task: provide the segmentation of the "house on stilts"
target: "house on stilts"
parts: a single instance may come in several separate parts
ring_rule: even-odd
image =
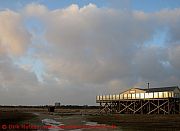
[[[180,90],[178,86],[174,86],[170,87],[152,88],[144,89],[136,88],[132,88],[123,92],[119,94],[109,95],[100,95],[96,96],[96,102],[100,104],[100,113],[111,113],[130,114],[180,114]]]

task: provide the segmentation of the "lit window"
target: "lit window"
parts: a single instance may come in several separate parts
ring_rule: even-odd
[[[168,92],[164,92],[164,98],[168,98]]]
[[[159,98],[163,98],[163,92],[159,92]]]
[[[119,100],[119,95],[120,94],[116,95],[116,100]]]
[[[158,92],[154,92],[154,98],[160,98],[158,96]]]
[[[120,94],[120,99],[123,99],[123,94]]]
[[[132,94],[132,99],[135,99],[135,94]]]
[[[117,99],[116,98],[116,95],[113,95],[113,100]]]
[[[140,96],[140,94],[136,94],[136,98],[139,98]]]
[[[144,93],[140,93],[140,98],[143,99],[144,99]]]
[[[131,94],[128,94],[128,99],[131,99]]]
[[[124,94],[124,99],[127,99],[127,94]]]

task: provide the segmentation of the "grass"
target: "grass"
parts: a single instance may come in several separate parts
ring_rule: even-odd
[[[147,115],[138,115],[116,114],[107,114],[105,115],[90,115],[86,117],[88,121],[98,122],[100,124],[115,125],[117,126],[128,125],[145,126],[143,125],[150,126],[154,126],[152,125],[161,126],[165,125],[168,126],[179,127],[180,129],[180,115]]]
[[[0,114],[0,125],[7,125],[7,129],[9,125],[22,125],[24,124],[29,125],[32,124],[30,123],[34,121],[34,122],[36,121],[37,123],[38,119],[37,116],[31,113],[19,112],[5,111],[1,111]],[[0,126],[0,130],[4,127]],[[18,128],[18,129],[22,129],[20,128],[22,127]]]
[[[33,113],[18,112],[13,112],[8,111],[4,112],[0,112],[0,123],[19,123],[23,121],[31,119],[36,117],[36,115],[31,114]]]

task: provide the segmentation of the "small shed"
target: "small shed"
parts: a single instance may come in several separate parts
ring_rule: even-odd
[[[55,106],[49,106],[48,108],[48,112],[54,112],[55,108]]]

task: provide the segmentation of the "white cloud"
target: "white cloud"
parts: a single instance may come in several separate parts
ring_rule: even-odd
[[[22,19],[20,14],[9,10],[5,10],[0,12],[0,48],[1,48],[0,50],[5,53],[6,52],[7,52],[13,55],[19,55],[23,53],[27,46],[30,42],[30,35],[25,29],[23,25]]]
[[[28,4],[25,8],[22,13],[24,14],[24,15],[29,17],[30,16],[38,16],[38,17],[42,15],[46,15],[44,14],[48,13],[48,9],[43,5],[38,4],[34,3],[30,4]]]

